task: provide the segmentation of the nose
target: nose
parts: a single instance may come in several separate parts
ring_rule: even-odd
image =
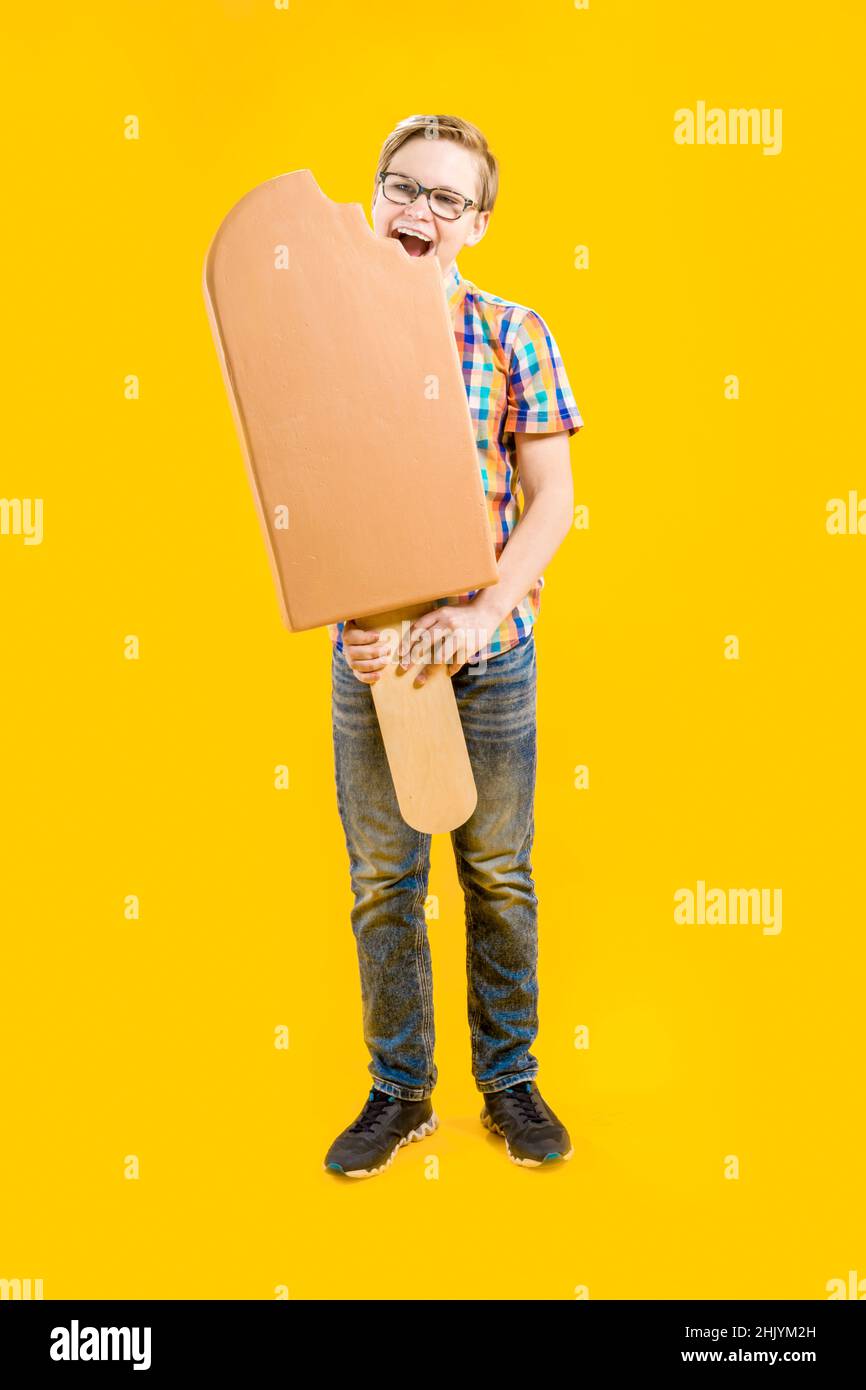
[[[419,191],[419,193],[413,201],[406,205],[414,211],[417,203],[422,199],[427,200],[428,204],[427,209],[421,208],[421,212],[430,211],[429,204],[429,196],[425,193]]]

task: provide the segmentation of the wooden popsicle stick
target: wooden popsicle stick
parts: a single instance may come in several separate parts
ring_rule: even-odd
[[[390,645],[391,658],[371,688],[400,812],[407,825],[426,834],[449,832],[468,821],[477,803],[477,791],[453,687],[444,662],[435,664],[420,687],[413,686],[416,673],[398,674],[395,655],[404,623],[431,609],[428,602],[357,620],[358,627],[379,631]]]

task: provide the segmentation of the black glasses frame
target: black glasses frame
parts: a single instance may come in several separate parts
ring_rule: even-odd
[[[415,202],[420,193],[427,196],[428,205],[432,214],[444,220],[457,220],[471,208],[476,208],[480,210],[480,205],[475,200],[464,198],[464,208],[452,218],[433,209],[430,197],[437,191],[452,197],[464,197],[452,189],[441,188],[427,188],[412,176],[405,175],[389,169],[381,172],[378,176],[379,181],[382,185],[383,196],[396,205],[408,206]],[[415,197],[410,199],[408,203],[402,203],[398,200],[388,197],[384,186],[386,178],[392,175],[416,186],[417,190]]]

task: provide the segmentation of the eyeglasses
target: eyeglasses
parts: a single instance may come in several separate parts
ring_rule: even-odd
[[[389,171],[378,174],[384,196],[390,201],[398,204],[407,205],[414,203],[421,193],[427,195],[430,209],[436,216],[448,220],[456,220],[470,208],[479,208],[479,204],[451,190],[443,188],[427,188],[412,177]]]

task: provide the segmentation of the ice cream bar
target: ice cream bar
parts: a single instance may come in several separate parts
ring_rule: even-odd
[[[497,581],[496,559],[464,382],[438,261],[431,256],[410,258],[396,239],[375,236],[358,204],[336,204],[324,194],[307,168],[269,180],[246,194],[224,218],[209,247],[204,265],[204,291],[208,314],[265,539],[284,623],[294,633],[348,618],[392,633],[443,598],[481,589]],[[440,663],[419,689],[391,663],[371,688],[400,810],[408,824],[425,832],[449,831],[469,819],[477,796],[451,680]]]

